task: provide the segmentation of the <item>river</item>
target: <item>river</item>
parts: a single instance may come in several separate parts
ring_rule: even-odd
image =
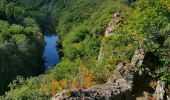
[[[45,67],[45,71],[46,71],[52,68],[58,63],[59,63],[60,59],[58,50],[57,45],[58,37],[55,35],[45,35],[44,38],[45,43],[46,43],[44,51],[43,56],[45,62],[44,69]]]

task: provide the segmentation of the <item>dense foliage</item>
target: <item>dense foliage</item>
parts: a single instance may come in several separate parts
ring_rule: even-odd
[[[43,47],[42,35],[41,34],[39,31],[38,27],[34,27],[26,26],[26,27],[14,24],[10,25],[8,22],[0,20],[0,70],[0,78],[1,82],[0,83],[0,87],[1,93],[3,93],[9,83],[16,78],[17,75],[20,75],[28,77],[29,76],[34,76],[41,72],[42,72],[40,65],[42,65],[41,55]]]
[[[12,10],[16,11],[14,7],[14,9],[4,5],[8,2],[5,0],[1,0],[0,3],[0,30],[0,79],[0,94],[2,94],[8,89],[7,87],[12,80],[16,79],[16,76],[20,75],[25,77],[34,76],[39,74],[43,72],[42,54],[43,48],[43,38],[39,28],[35,20],[29,17],[26,18],[18,13],[11,11]],[[12,15],[12,13],[22,16],[24,19],[20,21],[21,22],[15,20],[19,20],[20,16],[16,16],[17,19],[11,17],[16,15]],[[4,15],[3,11],[7,11]],[[7,8],[2,8],[5,7]]]
[[[104,83],[111,74],[117,64],[123,61],[128,64],[134,53],[134,49],[144,49],[146,56],[144,60],[143,68],[150,68],[152,73],[156,74],[157,78],[166,81],[167,84],[170,84],[170,77],[168,68],[170,65],[170,57],[169,53],[170,47],[170,38],[169,33],[170,29],[169,6],[169,2],[164,2],[161,0],[125,0],[128,5],[124,1],[118,0],[39,0],[36,4],[34,0],[8,0],[2,2],[1,9],[2,16],[2,19],[8,20],[10,23],[15,23],[15,21],[22,25],[29,26],[31,18],[35,19],[35,20],[42,29],[47,31],[56,29],[56,31],[61,39],[60,43],[62,47],[60,49],[63,56],[60,63],[53,69],[43,75],[26,79],[19,77],[10,84],[10,91],[5,94],[1,99],[8,100],[33,100],[31,99],[40,100],[44,100],[49,99],[58,92],[64,89],[75,88],[87,88],[95,84]],[[122,26],[117,28],[114,35],[108,37],[104,37],[104,32],[109,22],[112,18],[113,13],[118,10],[121,11],[123,21]],[[5,31],[5,38],[9,40],[14,40],[21,41],[29,36],[26,32],[27,27],[25,27],[14,25],[2,25],[3,27],[15,28],[11,31],[19,32],[16,30],[23,30],[24,34],[8,36]],[[104,55],[102,62],[97,60],[101,45],[104,48],[102,52]],[[6,5],[11,6],[18,10],[9,9]],[[128,6],[132,4],[134,8]],[[132,2],[137,1],[133,5]],[[17,37],[23,38],[21,40]],[[12,18],[14,22],[11,22]]]
[[[100,42],[106,27],[110,20],[114,11],[121,8],[125,12],[130,10],[122,1],[116,0],[118,1],[106,0],[107,1],[99,0],[65,0],[67,1],[60,0],[56,0],[49,2],[41,1],[36,3],[32,3],[29,1],[22,2],[23,0],[17,1],[6,1],[4,5],[1,10],[2,14],[8,16],[2,16],[2,19],[7,20],[11,23],[16,23],[23,25],[23,19],[25,23],[26,22],[30,22],[31,18],[35,19],[39,26],[44,29],[45,25],[49,25],[48,27],[52,27],[45,22],[52,23],[48,21],[52,19],[54,24],[55,20],[57,24],[56,27],[57,32],[61,39],[63,57],[60,64],[57,67],[46,74],[41,76],[29,79],[24,79],[19,77],[10,85],[11,91],[7,93],[5,99],[9,99],[13,98],[14,100],[23,99],[46,99],[57,92],[65,88],[74,88],[79,87],[86,88],[92,85],[96,82],[102,82],[106,81],[106,78],[111,74],[105,75],[105,71],[101,72],[103,70],[110,71],[105,68],[101,66],[98,66],[97,59],[100,47]],[[10,6],[10,5],[19,10],[14,10],[10,12],[5,12],[9,9],[6,5]],[[53,19],[48,16],[44,16],[44,14],[53,15]],[[28,6],[35,6],[35,8],[30,7]],[[48,19],[46,21],[41,19]],[[126,10],[123,8],[126,7]]]
[[[151,0],[148,0],[144,1],[140,1],[136,4],[137,6],[133,16],[127,22],[127,24],[124,29],[127,30],[128,34],[131,33],[132,38],[134,42],[138,48],[142,48],[144,49],[146,53],[146,57],[149,57],[145,59],[148,60],[144,62],[144,67],[150,68],[151,71],[156,72],[156,75],[169,84],[169,73],[168,69],[170,64],[170,57],[169,52],[170,48],[167,41],[169,41],[170,33],[169,34],[170,26],[170,20],[169,15],[170,15],[168,7],[168,3],[159,0],[156,2]],[[142,5],[145,4],[144,6]]]

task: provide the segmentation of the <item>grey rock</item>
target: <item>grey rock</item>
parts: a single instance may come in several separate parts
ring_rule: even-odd
[[[135,67],[140,67],[142,65],[145,55],[145,53],[143,49],[137,49],[137,51],[136,49],[133,57],[131,61],[131,65]]]
[[[166,95],[165,92],[166,94],[165,89],[165,82],[159,80],[157,83],[157,85],[156,90],[154,94],[156,98],[156,100],[167,100],[165,99]]]
[[[140,67],[142,65],[144,57],[145,54],[143,49],[137,49],[135,52],[130,64],[122,63],[118,64],[111,77],[109,77],[106,83],[102,85],[98,85],[91,87],[87,89],[81,89],[65,90],[55,95],[52,99],[53,100],[127,100],[129,92],[132,90],[133,84],[134,75],[135,75],[137,71],[136,67]],[[105,36],[110,36],[114,35],[115,27],[119,27],[122,23],[120,12],[117,11],[114,15],[108,27],[105,32]],[[101,47],[98,59],[99,61],[104,59],[103,58],[104,54],[102,53],[104,48],[102,45]],[[118,17],[118,21],[117,19]]]
[[[120,17],[121,15],[120,11],[117,11],[115,12],[113,17]]]
[[[121,17],[121,13],[118,11],[116,11],[113,15],[113,16],[107,28],[106,27],[105,34],[104,33],[105,37],[113,36],[115,33],[116,28],[121,26],[123,22],[123,18]],[[103,53],[104,49],[104,44],[102,43],[99,54],[98,59],[98,61],[102,61],[104,57],[105,54]]]
[[[81,89],[69,90],[65,90],[57,94],[51,99],[54,100],[90,100],[126,100],[128,99],[128,95],[131,90],[132,90],[133,84],[134,75],[136,74],[137,70],[136,66],[140,67],[142,64],[144,57],[144,51],[141,49],[139,49],[135,51],[134,55],[130,64],[121,63],[117,65],[116,69],[114,70],[113,75],[109,78],[108,79],[106,83],[102,85],[98,85],[91,87],[87,89]],[[156,94],[160,94],[158,91]]]
[[[113,16],[112,19],[109,24],[105,31],[105,36],[110,36],[114,35],[115,32],[113,32],[117,29],[116,28],[121,26],[123,22],[122,20],[124,19],[121,17],[121,13],[118,11],[116,11]]]
[[[53,100],[83,100],[95,100],[93,99],[100,100],[123,100],[123,98],[127,98],[126,95],[132,88],[132,82],[135,72],[135,68],[132,68],[123,64],[124,63],[120,63],[117,67],[113,74],[113,76],[111,76],[105,84],[101,85],[94,86],[90,88],[86,89],[81,89],[69,90],[65,90],[60,93],[56,94],[56,96],[51,99]],[[68,96],[64,95],[66,94],[70,94]]]
[[[100,50],[98,57],[98,61],[102,61],[104,56],[103,50],[104,52],[104,47],[102,46],[101,45]]]

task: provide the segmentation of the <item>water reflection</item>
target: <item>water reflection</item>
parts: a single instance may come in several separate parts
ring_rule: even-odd
[[[49,37],[49,35],[45,35],[44,37],[45,43],[46,41],[46,46],[45,47],[43,57],[45,61],[45,70],[47,70],[54,66],[55,64],[59,63],[60,58],[59,55],[57,45],[58,37],[54,35],[50,35]]]

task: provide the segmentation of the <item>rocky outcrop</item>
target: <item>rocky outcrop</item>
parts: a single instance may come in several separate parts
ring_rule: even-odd
[[[121,13],[118,11],[114,13],[112,18],[108,26],[105,31],[105,35],[104,33],[105,37],[113,36],[115,33],[116,28],[120,27],[123,23],[123,17],[121,17]],[[104,43],[101,43],[101,46],[98,58],[98,61],[102,61],[104,57],[104,52],[103,54],[104,48]]]
[[[140,49],[136,50],[133,57],[132,58],[131,63],[122,63],[118,64],[111,77],[109,78],[108,79],[106,83],[102,85],[98,85],[91,87],[87,89],[79,89],[65,90],[57,94],[51,99],[54,100],[95,100],[124,100],[128,99],[128,95],[132,89],[134,76],[136,73],[137,72],[136,67],[140,67],[142,65],[144,57],[144,51],[143,49]],[[116,33],[114,32],[116,29],[116,28],[121,26],[123,22],[122,19],[123,19],[121,16],[119,11],[117,11],[114,15],[105,32],[105,37],[112,36]],[[103,44],[100,49],[100,51],[98,59],[99,61],[103,59],[104,54],[102,53],[104,48]]]
[[[113,73],[113,74],[108,80],[105,84],[101,85],[94,86],[87,89],[81,89],[69,90],[65,90],[57,94],[56,95],[56,96],[51,99],[53,100],[89,100],[124,100],[128,99],[128,95],[130,92],[132,88],[133,84],[133,79],[136,72],[137,71],[135,66],[137,65],[135,64],[141,64],[136,62],[141,61],[144,55],[143,50],[136,50],[136,51],[132,59],[131,63],[127,64],[125,63],[121,63],[118,65],[117,66]]]
[[[126,100],[123,98],[127,98],[127,95],[130,91],[132,87],[132,82],[135,72],[134,68],[131,67],[122,63],[120,63],[117,67],[112,76],[108,80],[108,82],[102,85],[98,85],[87,89],[83,89],[67,90],[62,91],[64,92],[58,93],[54,98],[53,96],[52,100],[83,100],[81,99],[88,100],[95,100],[93,99],[100,100]]]
[[[142,49],[139,49],[135,50],[135,52],[131,61],[131,65],[135,67],[139,67],[142,66],[143,61],[145,56],[144,50]]]
[[[159,80],[157,83],[157,85],[154,95],[156,99],[157,100],[169,100],[167,96],[166,95],[165,86],[165,82]]]
[[[123,17],[122,19],[121,14],[118,10],[117,12],[115,12],[108,26],[105,31],[105,36],[110,36],[114,35],[116,28],[121,26],[123,22]]]

